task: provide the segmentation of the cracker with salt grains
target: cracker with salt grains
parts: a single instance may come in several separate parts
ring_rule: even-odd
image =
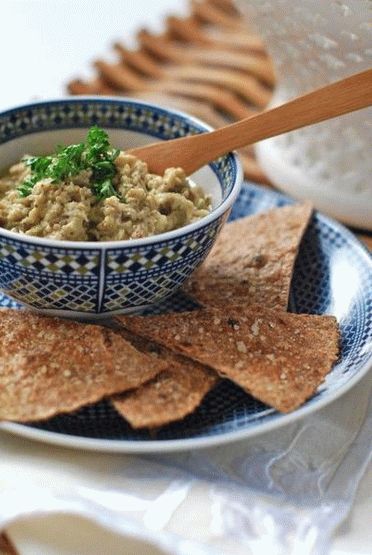
[[[210,308],[181,313],[142,317],[121,317],[120,321],[130,331],[157,342],[216,370],[221,377],[225,377],[234,382],[256,398],[282,412],[292,411],[305,402],[317,389],[338,358],[339,348],[339,332],[336,318],[328,316],[286,313],[256,305],[245,307]]]
[[[204,306],[223,306],[227,303],[241,304],[261,304],[266,307],[287,310],[290,285],[295,261],[301,240],[312,213],[311,203],[301,203],[273,209],[264,213],[239,219],[225,225],[207,259],[185,284],[184,290]]]
[[[181,419],[192,413],[200,404],[205,396],[219,380],[217,374],[212,370],[191,359],[176,354],[165,348],[122,330],[121,333],[126,340],[132,343],[135,348],[143,352],[156,354],[167,363],[167,368],[150,381],[136,389],[125,394],[112,397],[111,401],[116,410],[130,423],[133,428],[156,428]]]
[[[166,367],[166,363],[150,355],[138,351],[118,334],[106,328],[37,315],[23,310],[0,309],[0,419],[23,422],[45,419],[61,413],[70,412],[88,404],[96,402],[109,395],[134,388],[151,379]]]

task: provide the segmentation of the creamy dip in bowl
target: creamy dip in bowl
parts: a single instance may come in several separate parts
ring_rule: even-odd
[[[201,169],[188,180],[180,169],[170,168],[162,177],[149,174],[142,162],[127,154],[125,150],[157,140],[164,140],[209,130],[207,125],[188,115],[129,99],[83,97],[42,102],[16,108],[0,114],[0,175],[4,175],[11,166],[16,166],[0,182],[0,289],[17,301],[39,311],[64,316],[93,318],[104,317],[117,313],[136,311],[158,302],[173,293],[206,257],[240,189],[242,178],[242,171],[236,155],[232,153]],[[30,193],[22,197],[18,190],[31,174],[21,161],[25,153],[39,158],[54,151],[56,145],[74,145],[84,142],[92,125],[104,129],[108,134],[110,144],[120,151],[115,158],[114,194],[98,200],[88,185],[93,183],[88,173],[68,177],[68,186],[62,190],[51,178],[45,178],[42,184],[35,179]]]
[[[23,234],[54,239],[78,241],[113,241],[147,237],[180,228],[207,215],[210,210],[210,198],[201,187],[193,185],[181,168],[167,168],[162,176],[149,173],[145,162],[122,150],[111,147],[107,132],[93,125],[88,132],[86,142],[60,147],[50,155],[36,157],[25,155],[0,178],[0,227]]]

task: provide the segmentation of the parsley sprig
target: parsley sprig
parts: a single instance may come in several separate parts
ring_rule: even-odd
[[[96,197],[102,199],[119,195],[114,186],[113,179],[116,174],[116,168],[114,162],[120,151],[111,147],[107,133],[96,125],[89,129],[85,143],[57,147],[56,153],[48,156],[32,157],[24,158],[24,163],[31,168],[30,176],[24,180],[18,189],[20,195],[25,198],[31,193],[35,184],[42,179],[49,178],[54,183],[62,181],[69,177],[75,176],[84,170],[91,170],[90,185]]]

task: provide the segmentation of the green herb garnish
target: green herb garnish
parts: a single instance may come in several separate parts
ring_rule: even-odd
[[[97,198],[104,199],[113,196],[120,197],[114,186],[113,179],[116,174],[116,168],[114,162],[120,151],[111,147],[107,133],[97,126],[92,126],[89,131],[85,143],[74,144],[66,147],[62,146],[57,147],[55,154],[47,156],[25,158],[24,163],[31,168],[31,175],[17,188],[22,197],[27,197],[32,191],[35,184],[42,179],[49,178],[53,183],[61,181],[69,177],[78,175],[82,170],[91,170],[90,186]]]

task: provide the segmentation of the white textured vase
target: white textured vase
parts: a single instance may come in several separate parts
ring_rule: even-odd
[[[372,66],[372,0],[237,0],[238,6],[255,24],[260,35],[264,38],[268,50],[273,59],[277,76],[277,86],[271,105],[278,105],[298,95]],[[320,124],[261,142],[255,147],[260,164],[269,177],[279,188],[297,198],[311,199],[317,208],[351,225],[372,230],[372,109],[369,108]]]

